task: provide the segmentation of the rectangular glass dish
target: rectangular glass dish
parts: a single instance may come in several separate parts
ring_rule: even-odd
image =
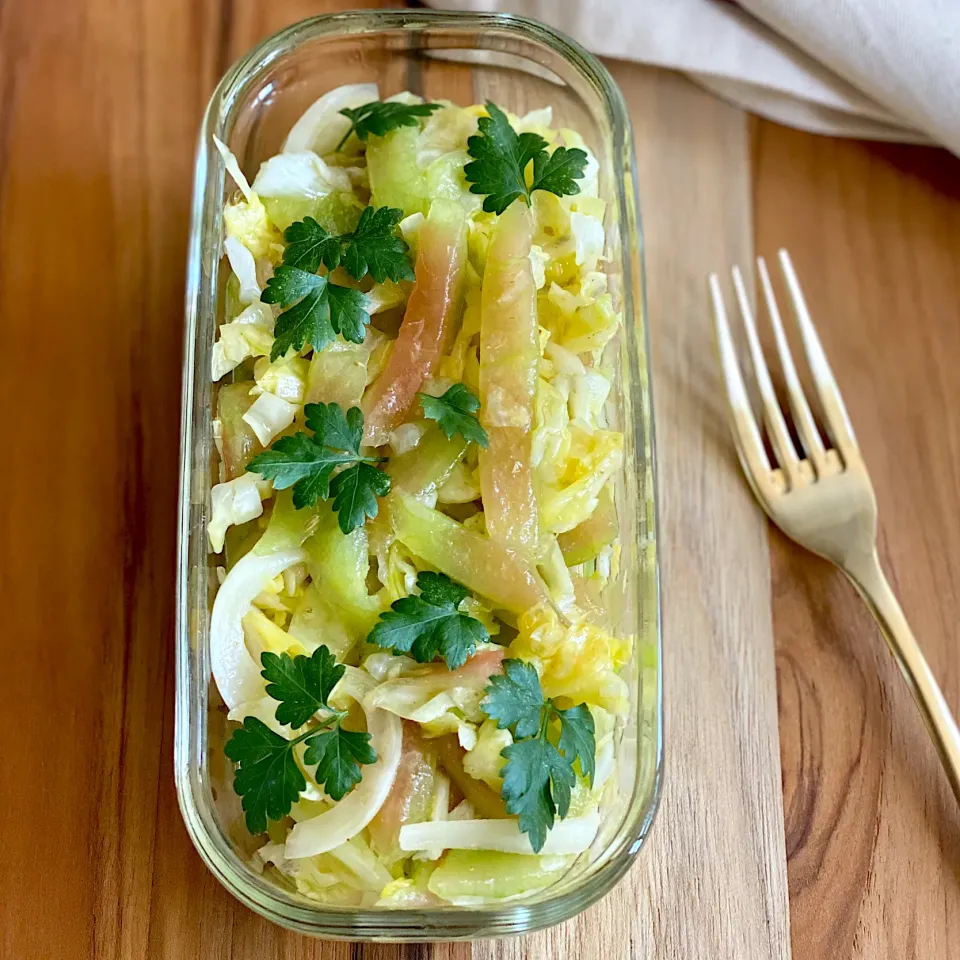
[[[202,125],[196,163],[186,298],[186,331],[183,384],[177,611],[177,675],[175,773],[181,810],[191,838],[213,873],[238,899],[272,921],[306,934],[343,939],[412,941],[496,937],[527,932],[566,920],[604,895],[626,872],[649,831],[657,804],[662,764],[661,654],[658,585],[654,449],[646,323],[643,309],[642,260],[631,124],[621,95],[604,66],[572,41],[536,22],[507,16],[410,11],[364,11],[315,18],[292,26],[263,42],[229,70],[213,94]],[[634,654],[622,674],[631,691],[631,709],[619,732],[617,789],[606,790],[600,831],[591,849],[552,887],[496,905],[404,909],[335,907],[317,903],[259,873],[250,860],[258,842],[247,834],[222,748],[231,728],[211,674],[209,648],[210,611],[217,586],[217,558],[209,554],[205,528],[218,461],[212,426],[218,387],[210,379],[212,349],[224,312],[223,205],[233,188],[212,138],[225,141],[248,173],[277,151],[290,125],[310,103],[337,85],[377,81],[384,96],[405,90],[466,105],[491,99],[516,115],[549,104],[557,125],[579,130],[599,161],[599,195],[605,201],[606,275],[623,322],[609,352],[617,371],[607,416],[625,436],[625,467],[614,490],[620,533],[620,563],[603,596],[615,632],[632,640]]]

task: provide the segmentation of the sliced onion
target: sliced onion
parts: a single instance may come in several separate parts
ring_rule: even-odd
[[[334,151],[351,126],[349,119],[338,112],[343,109],[355,108],[380,99],[377,84],[365,83],[339,86],[321,97],[312,104],[291,128],[283,147],[283,153],[311,150],[320,156]]]
[[[444,821],[435,821],[411,824],[401,827],[399,835],[400,848],[405,852],[432,851],[438,848],[494,851],[521,854],[534,854],[529,839],[519,828],[517,821],[508,819],[492,820],[485,819],[467,820],[448,819]],[[589,848],[597,833],[601,815],[595,810],[580,817],[558,821],[548,833],[541,854],[565,855],[581,853]]]
[[[257,279],[255,260],[251,252],[236,237],[228,236],[224,240],[223,247],[231,268],[238,279],[240,286],[238,298],[241,303],[251,303],[260,299],[261,289]]]
[[[371,744],[379,757],[376,763],[363,769],[363,778],[357,786],[331,809],[315,817],[297,823],[291,831],[286,842],[285,855],[290,859],[309,857],[328,852],[343,844],[370,823],[387,798],[396,777],[401,755],[402,728],[400,719],[384,710],[365,708],[368,729],[372,737]]]
[[[220,139],[214,136],[213,140],[224,161],[226,169],[241,191],[248,202],[252,199],[253,193],[247,180],[240,168],[236,157]]]
[[[264,694],[264,686],[259,667],[246,648],[241,620],[250,608],[253,600],[266,584],[288,567],[307,559],[303,549],[293,549],[262,556],[252,552],[243,557],[230,571],[217,592],[211,616],[210,631],[210,651],[212,672],[219,691],[228,708],[232,710],[240,704],[260,699]]]

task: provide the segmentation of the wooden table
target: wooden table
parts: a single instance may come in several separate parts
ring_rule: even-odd
[[[185,836],[172,783],[174,530],[184,260],[194,140],[201,111],[218,77],[234,57],[269,30],[338,4],[301,0],[9,0],[0,6],[0,310],[7,338],[3,393],[8,459],[0,567],[9,623],[0,733],[0,957],[4,960],[245,960],[249,958],[546,958],[545,942],[598,958],[624,899],[586,914],[573,939],[430,947],[318,943],[285,933],[238,906],[207,872]],[[748,129],[749,171],[738,161],[743,117],[672,77],[664,82],[690,107],[688,133],[714,137],[745,178],[746,229],[735,223],[712,258],[791,249],[870,466],[880,502],[882,556],[949,701],[960,710],[956,637],[960,614],[960,162],[939,150],[871,145],[812,136],[756,121]],[[769,542],[792,951],[796,959],[954,957],[960,937],[960,820],[920,721],[869,617],[842,578],[771,532]],[[625,938],[616,956],[646,957],[678,930],[685,960],[715,955],[673,900],[644,904],[648,867],[639,865],[628,882],[651,935]],[[665,289],[686,266],[658,259],[652,233],[651,318],[662,395],[671,392],[670,317]],[[765,535],[718,434],[710,438],[753,537],[751,560],[762,573],[731,599],[768,608]],[[679,486],[664,492],[664,528],[669,535],[697,499]],[[697,865],[666,865],[656,883],[697,888]],[[684,779],[679,777],[659,827],[665,844],[682,807]],[[772,919],[728,916],[723,900],[714,905],[718,928],[746,923],[773,931]],[[658,103],[631,92],[634,67],[616,67],[635,111]],[[660,410],[666,435],[689,408],[669,400]],[[737,958],[772,956],[757,938]],[[690,639],[669,631],[665,657]],[[685,305],[696,312],[700,292],[690,280]],[[683,716],[668,716],[667,737],[683,731]],[[676,549],[666,571],[672,576],[684,558]],[[705,339],[701,370],[712,363]]]

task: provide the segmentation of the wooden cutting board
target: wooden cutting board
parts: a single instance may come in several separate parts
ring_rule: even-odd
[[[704,273],[750,255],[751,216],[746,118],[679,78],[634,67],[614,66],[635,120],[643,207],[659,440],[667,763],[661,811],[652,835],[630,875],[601,903],[566,925],[522,939],[439,946],[325,944],[282,931],[240,906],[213,879],[191,847],[180,819],[172,781],[174,524],[183,274],[195,133],[207,97],[227,64],[269,31],[337,4],[293,0],[39,1],[5,5],[0,20],[0,145],[2,278],[10,363],[34,364],[41,321],[52,363],[39,390],[26,369],[4,385],[9,405],[28,399],[32,416],[10,426],[11,449],[33,450],[38,423],[57,445],[58,469],[21,470],[3,520],[4,543],[22,545],[16,561],[3,568],[12,587],[2,752],[17,761],[16,775],[0,777],[0,956],[14,960],[259,960],[263,958],[547,960],[557,957],[743,960],[787,958],[789,938],[766,531],[731,457],[718,396],[704,296]],[[57,251],[45,253],[38,231],[59,223]]]

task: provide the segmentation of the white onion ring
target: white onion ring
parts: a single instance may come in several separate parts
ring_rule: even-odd
[[[291,831],[285,844],[285,857],[290,860],[326,853],[346,842],[366,826],[380,810],[394,784],[401,756],[402,726],[399,718],[383,710],[364,707],[372,746],[379,757],[376,763],[364,768],[362,781],[331,809],[312,818],[298,822]]]
[[[521,854],[533,854],[528,836],[520,832],[517,821],[508,819],[453,820],[452,819],[408,824],[401,827],[399,837],[400,848],[405,852],[428,851],[449,849],[485,850]],[[562,855],[578,854],[590,848],[599,828],[600,814],[596,809],[582,816],[556,822],[548,834],[540,855]]]
[[[380,99],[377,85],[372,83],[345,85],[335,88],[315,101],[293,125],[283,145],[283,153],[312,151],[321,156],[335,150],[339,142],[351,127],[350,120],[338,112],[344,108],[355,108]]]
[[[210,652],[212,672],[220,694],[230,711],[244,702],[257,700],[264,695],[264,686],[259,667],[246,648],[242,620],[251,607],[253,600],[269,581],[292,565],[307,560],[303,549],[293,549],[262,556],[252,552],[244,556],[230,571],[216,594],[210,621]]]

